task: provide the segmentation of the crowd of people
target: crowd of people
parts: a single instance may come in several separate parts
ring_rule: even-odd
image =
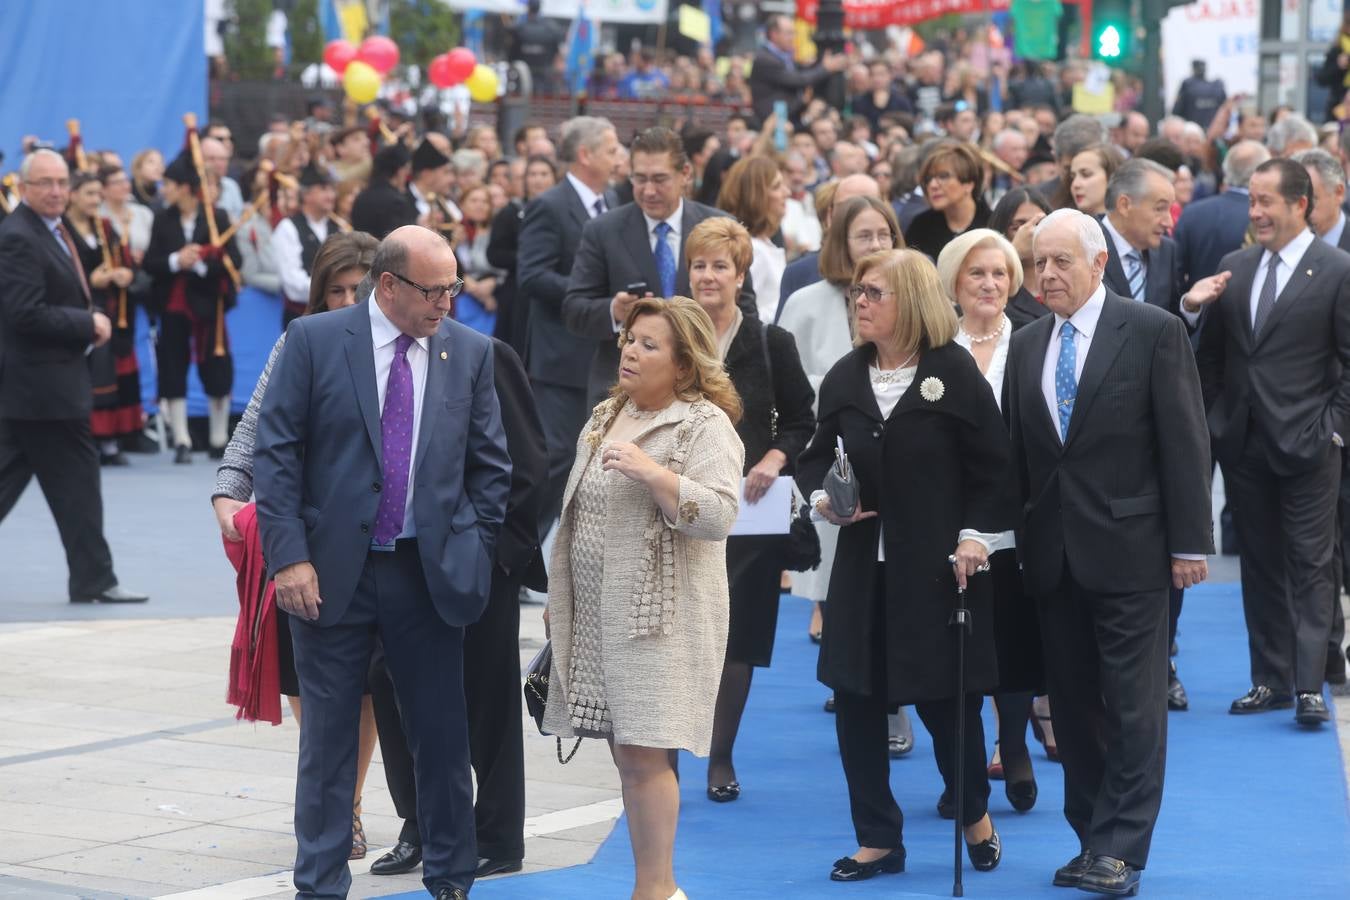
[[[1222,469],[1228,504],[1221,544],[1240,556],[1252,684],[1230,706],[1235,715],[1290,709],[1310,729],[1329,720],[1322,685],[1344,685],[1343,434],[1350,433],[1350,241],[1345,224],[1350,139],[1283,108],[1263,117],[1239,98],[1177,105],[1196,118],[1069,113],[1059,86],[1032,64],[990,90],[938,51],[796,62],[791,20],[773,15],[744,83],[724,81],[746,108],[718,134],[695,121],[624,135],[602,117],[520,128],[506,145],[484,125],[453,136],[395,113],[330,128],[283,121],[242,154],[227,122],[211,121],[174,156],[28,146],[0,233],[0,520],[36,474],[67,547],[71,602],[145,602],[118,583],[103,532],[98,470],[144,448],[141,378],[152,377],[177,464],[201,448],[220,462],[210,500],[240,584],[241,617],[230,694],[247,716],[281,722],[281,695],[301,727],[295,882],[301,896],[346,896],[349,860],[367,854],[360,795],[377,740],[403,829],[375,875],[415,870],[438,899],[464,897],[474,879],[522,867],[525,793],[518,642],[522,588],[546,590],[550,649],[541,732],[609,741],[622,786],[639,900],[680,899],[672,858],[680,801],[676,750],[708,756],[707,800],[730,803],[755,784],[733,756],[755,669],[771,665],[781,591],[811,600],[820,679],[829,689],[857,847],[823,870],[840,883],[905,871],[904,817],[889,788],[889,761],[913,750],[911,707],[932,737],[941,817],[960,820],[971,866],[989,872],[1003,856],[990,781],[1003,780],[1009,809],[1028,814],[1039,796],[1027,730],[1063,768],[1066,816],[1082,851],[1050,876],[1055,884],[1115,895],[1137,891],[1162,797],[1168,713],[1190,706],[1174,661],[1184,590],[1207,578],[1212,472]],[[225,316],[245,289],[273,298],[278,330],[252,399],[230,433],[234,341]],[[800,492],[789,534],[728,534],[783,477]],[[960,698],[950,612],[958,588],[972,615]],[[192,362],[209,402],[204,447],[194,441],[185,400]],[[614,91],[674,91],[643,56]],[[154,372],[137,369],[137,308],[156,329]],[[835,75],[851,86],[847,113],[822,99]],[[979,712],[987,696],[998,714],[992,756]]]

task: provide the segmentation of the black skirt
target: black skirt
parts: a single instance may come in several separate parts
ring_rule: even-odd
[[[990,576],[993,581],[994,638],[998,664],[999,683],[997,693],[1030,692],[1044,693],[1043,658],[1038,614],[1034,600],[1025,592],[1015,549],[999,550],[990,556]]]
[[[730,602],[730,619],[726,660],[766,668],[771,664],[779,606],[783,537],[769,535],[747,535],[728,538],[726,545]]]

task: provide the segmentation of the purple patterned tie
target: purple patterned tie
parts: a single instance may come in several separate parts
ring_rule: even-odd
[[[412,452],[413,412],[413,389],[411,368],[406,354],[414,338],[401,333],[396,341],[394,357],[390,369],[381,421],[384,487],[375,523],[374,542],[379,545],[390,545],[403,530],[407,492]]]

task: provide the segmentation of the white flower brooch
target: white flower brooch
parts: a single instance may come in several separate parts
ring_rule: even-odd
[[[920,385],[920,395],[925,401],[932,402],[936,402],[941,399],[945,392],[945,387],[943,383],[939,378],[930,376],[924,379]]]

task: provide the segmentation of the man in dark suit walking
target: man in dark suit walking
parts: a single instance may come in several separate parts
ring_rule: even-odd
[[[1109,243],[1095,219],[1067,208],[1050,214],[1036,227],[1033,249],[1043,300],[1052,313],[1014,333],[1008,362],[1010,419],[1017,472],[1024,493],[1025,517],[1018,541],[1026,588],[1038,600],[1052,712],[1065,781],[1065,815],[1080,840],[1081,853],[1055,873],[1054,884],[1109,894],[1134,893],[1145,865],[1162,796],[1167,730],[1166,682],[1168,585],[1184,589],[1205,579],[1213,540],[1209,514],[1209,457],[1199,381],[1184,324],[1151,304],[1123,299],[1102,285]]]
[[[1225,255],[1243,247],[1249,224],[1249,210],[1248,184],[1254,169],[1270,158],[1270,152],[1262,145],[1254,141],[1240,141],[1230,149],[1223,162],[1224,189],[1220,194],[1198,200],[1185,207],[1176,225],[1174,236],[1178,249],[1182,290],[1219,271],[1219,263]]]
[[[644,296],[690,295],[687,265],[683,253],[684,241],[695,226],[709,216],[725,216],[725,212],[683,199],[691,168],[681,138],[672,130],[658,126],[641,132],[630,147],[635,201],[585,223],[562,308],[563,321],[572,333],[592,340],[595,348],[588,381],[587,398],[591,406],[601,401],[617,379],[619,354],[617,340],[619,330],[633,304]],[[745,315],[756,316],[751,278],[747,277],[738,303]]]
[[[543,433],[525,369],[515,352],[504,342],[493,339],[493,378],[512,467],[510,494],[502,529],[498,536],[488,603],[484,615],[465,630],[464,671],[470,753],[477,786],[474,809],[478,858],[475,878],[521,870],[524,851],[525,781],[519,658],[520,588],[524,582],[536,589],[546,588],[539,546],[538,514],[547,488],[547,459]],[[386,778],[396,811],[404,821],[397,845],[370,866],[372,875],[391,875],[410,871],[422,861],[413,758],[408,746],[387,665],[383,657],[372,668],[370,685]]]
[[[111,339],[111,321],[92,307],[89,286],[72,237],[73,229],[63,216],[70,194],[69,170],[63,158],[50,150],[37,150],[25,158],[20,170],[22,200],[0,225],[0,522],[8,515],[35,474],[58,527],[69,566],[68,593],[71,602],[145,602],[147,596],[119,588],[104,534],[98,451],[91,436],[92,383],[87,353]]]
[[[1107,240],[1108,258],[1102,282],[1116,295],[1153,305],[1174,314],[1178,311],[1180,291],[1176,244],[1165,235],[1172,226],[1171,207],[1175,200],[1172,173],[1160,164],[1138,157],[1123,164],[1111,178],[1106,193],[1107,212],[1101,221]],[[1189,706],[1188,696],[1178,676],[1175,663],[1168,660],[1168,708],[1184,712]],[[1185,591],[1174,586],[1169,595],[1169,647],[1174,643]]]
[[[345,896],[351,882],[348,867],[360,699],[377,633],[383,645],[414,756],[425,885],[437,900],[465,900],[477,867],[463,676],[463,629],[482,615],[488,598],[495,543],[507,505],[511,472],[494,385],[491,342],[449,318],[452,298],[461,287],[453,251],[440,236],[418,225],[396,229],[379,247],[370,273],[376,287],[369,300],[344,310],[295,320],[271,377],[258,424],[255,476],[263,548],[280,607],[291,614],[295,662],[307,714],[302,719],[295,822],[298,847],[294,878],[299,898]]]
[[[779,101],[786,103],[789,118],[796,121],[804,103],[802,93],[805,88],[819,86],[834,73],[841,72],[848,64],[847,57],[841,53],[825,52],[817,64],[809,68],[800,68],[795,61],[796,32],[792,17],[781,14],[772,14],[765,21],[765,42],[755,54],[748,83],[751,90],[754,113],[762,123],[774,112],[775,103]]]
[[[540,533],[546,533],[559,514],[564,488],[573,463],[578,434],[590,415],[586,389],[596,342],[568,331],[561,313],[583,228],[587,223],[620,205],[607,185],[619,145],[616,131],[608,121],[597,117],[577,117],[564,124],[559,154],[568,171],[560,181],[525,207],[516,266],[521,293],[529,302],[527,368],[541,417],[549,460],[546,493],[540,516]]]
[[[1224,257],[1219,273],[1192,286],[1182,300],[1182,314],[1194,322],[1205,311],[1197,354],[1214,452],[1223,470],[1241,546],[1241,576],[1251,662],[1252,689],[1230,705],[1235,715],[1296,707],[1296,721],[1314,726],[1329,720],[1322,690],[1338,580],[1334,572],[1335,518],[1344,434],[1350,433],[1350,256],[1316,239],[1307,222],[1315,207],[1308,170],[1292,160],[1275,159],[1258,166],[1250,181],[1250,216],[1257,244]]]

